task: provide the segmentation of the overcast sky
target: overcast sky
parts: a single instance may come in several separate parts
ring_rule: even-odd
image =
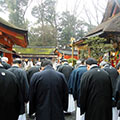
[[[87,19],[85,10],[88,11],[88,15],[91,16],[91,17],[93,24],[96,24],[97,14],[98,16],[99,22],[100,22],[103,16],[103,14],[105,10],[107,3],[108,0],[58,0],[58,6],[57,10],[60,11],[64,10],[68,10],[72,13],[74,11],[74,7],[77,13],[77,15],[80,19],[81,18],[87,21],[89,20]],[[60,9],[61,8],[63,9]]]
[[[89,12],[87,12],[91,19],[92,19],[92,23],[96,25],[97,18],[97,16],[100,23],[103,16],[103,14],[105,10],[107,3],[108,0],[57,0],[56,10],[60,13],[67,10],[71,12],[71,13],[75,13],[76,11],[76,16],[80,19],[82,19],[88,22],[88,16],[87,18],[85,10],[87,11]],[[33,1],[30,5],[30,6],[26,13],[26,18],[32,22],[34,22],[34,18],[31,15],[31,11],[32,7],[38,3],[38,2],[43,1],[45,0],[32,0]],[[7,20],[8,19],[8,15],[2,14],[0,12],[0,17],[2,17]],[[30,0],[28,0],[30,1],[32,1]]]
[[[86,15],[85,8],[92,21],[92,23],[96,25],[98,20],[100,24],[101,21],[103,16],[103,12],[104,13],[108,0],[57,0],[56,10],[60,13],[67,10],[71,12],[72,13],[76,12],[76,16],[80,19],[84,20],[88,22],[88,17]],[[31,15],[30,11],[34,5],[38,3],[38,2],[45,1],[43,0],[33,0],[33,1],[28,10],[26,14],[26,18],[32,18]],[[33,22],[33,19],[31,19],[32,21],[30,22]]]

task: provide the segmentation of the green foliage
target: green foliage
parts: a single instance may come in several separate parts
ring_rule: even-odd
[[[88,25],[86,22],[76,19],[78,18],[74,15],[69,13],[71,12],[68,11],[64,12],[63,12],[59,20],[60,20],[59,28],[59,32],[58,30],[60,39],[60,44],[64,46],[64,45],[68,45],[70,42],[71,37],[73,37],[77,40],[85,36],[86,32],[85,30]]]
[[[32,14],[37,20],[35,26],[33,26],[30,28],[29,37],[29,41],[30,45],[43,46],[56,46],[59,44],[63,46],[67,46],[70,42],[71,37],[73,37],[77,40],[83,37],[84,37],[88,30],[92,30],[90,29],[94,26],[88,24],[84,21],[78,19],[77,16],[74,15],[67,11],[60,14],[56,12],[56,5],[57,0],[42,0],[38,2],[38,3],[32,10]],[[29,21],[25,19],[25,13],[27,9],[29,0],[3,0],[1,1],[0,2],[0,12],[4,12],[5,11],[9,12],[9,22],[20,28],[28,29]]]
[[[56,18],[55,4],[57,3],[53,0],[46,0],[40,4],[39,5],[34,7],[32,10],[32,14],[36,19],[37,17],[37,21],[36,26],[38,27],[31,28],[30,33],[30,44],[34,45],[47,46],[56,46],[57,44],[57,33],[56,20],[55,16]]]
[[[54,0],[46,0],[40,4],[39,5],[34,7],[32,10],[32,12],[31,12],[34,17],[37,18],[37,23],[41,23],[42,25],[46,24],[50,24],[50,25],[55,27],[56,21],[55,16],[56,18],[56,14],[55,7],[56,1]]]
[[[37,48],[14,48],[17,53],[19,53],[19,52],[23,54],[49,54],[54,53],[52,52],[56,49],[54,48],[39,48],[35,47]]]
[[[112,46],[109,44],[110,45],[106,44],[107,40],[105,38],[101,38],[97,36],[98,37],[91,37],[85,40],[84,43],[87,44],[91,51],[90,50],[91,55],[90,56],[97,59],[101,56],[102,56],[106,53],[112,50]]]
[[[77,60],[75,59],[73,59],[73,66],[76,64]],[[69,60],[68,58],[68,63],[72,63],[72,58],[70,58]]]
[[[28,25],[28,21],[27,20],[26,21],[24,17],[26,10],[25,12],[28,2],[28,0],[11,0],[13,1],[9,0],[2,0],[4,1],[0,2],[0,5],[3,9],[8,11],[9,13],[9,22],[18,27],[26,29]]]
[[[30,45],[41,46],[56,46],[56,38],[54,36],[55,33],[54,28],[49,25],[47,25],[43,27],[38,26],[37,28],[32,28],[30,31],[30,35],[29,33],[30,39],[29,42],[30,40]],[[41,30],[45,29],[44,30],[44,31]]]
[[[88,51],[83,49],[79,51],[81,52],[80,53],[79,58],[88,58]]]

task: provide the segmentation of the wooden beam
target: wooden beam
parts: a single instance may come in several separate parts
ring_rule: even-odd
[[[26,45],[27,44],[25,39],[24,35],[19,34],[4,28],[0,26],[0,31],[1,31],[7,34],[12,36],[17,40],[19,40],[19,42],[17,42],[17,45],[20,41],[21,42],[24,47],[24,43]],[[16,41],[14,39],[14,43],[16,43]],[[20,45],[21,45],[21,44],[20,43]]]
[[[0,30],[0,35],[1,37],[2,33]]]
[[[1,43],[6,46],[11,47],[13,44],[12,43],[7,41],[6,39],[5,41],[5,37],[1,38],[0,39],[0,43]]]
[[[114,10],[112,14],[112,17],[115,16],[116,12],[118,8],[118,7],[116,3]]]
[[[24,48],[27,47],[27,42],[20,41],[19,39],[15,38],[11,40],[17,45],[24,47]]]

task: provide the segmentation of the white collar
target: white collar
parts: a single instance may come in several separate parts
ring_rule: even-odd
[[[96,66],[99,66],[96,64],[92,64],[90,67],[90,69]]]
[[[14,64],[11,66],[19,67],[19,65],[18,64]]]
[[[0,66],[3,67],[3,66],[0,62]]]

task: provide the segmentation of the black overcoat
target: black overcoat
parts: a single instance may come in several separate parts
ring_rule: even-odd
[[[11,65],[3,61],[2,60],[2,64],[5,69],[9,69],[11,66]]]
[[[68,105],[68,89],[67,84],[65,80],[65,78],[63,74],[55,71],[51,66],[47,66],[42,72],[38,72],[34,74],[33,75],[31,79],[30,86],[30,115],[34,113],[35,111],[36,115],[36,120],[64,120],[64,115],[63,110],[65,110],[66,112]]]
[[[73,69],[72,66],[71,66],[67,63],[65,63],[59,67],[57,71],[58,71],[64,74],[65,77],[67,81],[68,82],[70,75],[71,74]]]
[[[110,76],[112,85],[113,97],[115,97],[115,93],[117,81],[119,79],[117,79],[119,75],[119,74],[115,68],[111,66],[107,66],[103,68],[104,70],[108,72],[109,76]]]
[[[0,119],[3,120],[17,120],[20,113],[20,103],[21,105],[20,101],[19,86],[17,82],[16,78],[14,74],[8,71],[1,67],[0,68]]]
[[[33,66],[35,67],[31,67],[27,72],[27,75],[28,83],[30,83],[30,80],[33,74],[40,71],[40,67],[38,66]]]
[[[69,90],[69,92],[73,94],[74,100],[77,100],[78,98],[79,91],[80,87],[80,83],[82,74],[87,71],[86,66],[82,65],[77,68],[78,69],[73,70],[70,76],[68,84]]]
[[[7,70],[13,73],[14,73],[15,77],[16,75],[17,81],[19,84],[20,91],[22,96],[21,99],[21,101],[23,101],[21,108],[22,109],[21,114],[25,113],[25,103],[27,103],[29,98],[28,95],[29,97],[29,84],[28,83],[26,71],[25,71],[20,68],[16,66],[13,66]]]
[[[88,71],[84,73],[81,79],[80,92],[80,104],[81,114],[85,113],[85,120],[112,120],[112,87],[110,78],[108,73],[105,71],[95,67]]]

